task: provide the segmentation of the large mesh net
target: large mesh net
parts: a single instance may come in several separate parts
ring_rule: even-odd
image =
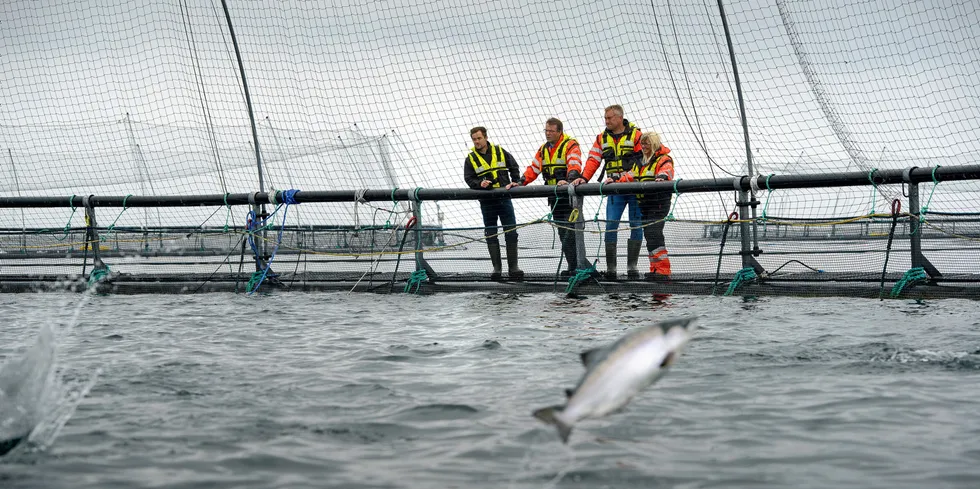
[[[514,154],[523,172],[544,140],[544,120],[557,116],[586,153],[604,127],[604,107],[621,103],[627,119],[646,132],[658,131],[674,157],[677,179],[729,179],[738,175],[841,174],[892,169],[976,164],[978,152],[978,8],[973,2],[738,1],[726,2],[695,1],[519,2],[398,1],[228,3],[192,1],[146,2],[103,0],[50,5],[16,0],[0,4],[0,150],[0,196],[140,195],[162,196],[248,192],[277,189],[460,188],[471,126],[487,126],[489,139]],[[976,181],[921,184],[925,221],[911,215],[906,185],[877,185],[758,191],[754,213],[756,258],[765,269],[808,273],[877,273],[885,266],[899,274],[910,267],[909,239],[918,230],[924,252],[945,275],[976,273]],[[422,234],[407,239],[403,229],[417,203],[364,201],[345,203],[303,204],[273,216],[257,246],[266,260],[277,249],[280,275],[298,280],[323,272],[363,278],[419,269],[413,251],[420,246],[436,272],[485,277],[489,267],[479,203],[468,199],[421,203]],[[114,271],[157,276],[233,276],[252,253],[245,206],[215,207],[100,208],[98,212],[101,257]],[[27,276],[78,274],[88,259],[82,210],[65,207],[11,207],[0,214],[2,273]],[[730,277],[744,266],[738,253],[741,227],[723,223],[735,208],[735,191],[676,194],[665,232],[675,275]],[[563,269],[556,224],[544,199],[514,199],[523,270],[547,278]],[[588,260],[603,269],[607,198],[587,197],[581,210]],[[626,270],[628,226],[625,213],[617,239],[620,273]],[[889,214],[895,199],[904,211],[893,234]],[[750,153],[745,146],[738,88],[744,101]],[[642,247],[638,268],[646,272],[649,252]],[[720,259],[722,237],[730,240]],[[57,257],[41,265],[36,257]]]

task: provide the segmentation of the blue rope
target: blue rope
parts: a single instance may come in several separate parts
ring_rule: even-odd
[[[276,243],[268,261],[258,278],[253,288],[246,293],[250,295],[257,291],[268,275],[282,240],[282,237],[287,218],[289,205],[298,203],[295,199],[295,194],[300,191],[296,189],[291,189],[279,192],[283,202],[278,206],[275,211],[262,221],[262,227],[281,208],[283,208],[283,215],[279,231],[277,235]],[[259,259],[259,253],[254,241],[254,233],[259,229],[254,210],[250,210],[249,215],[252,223],[249,228],[249,243],[256,258]],[[255,276],[253,273],[253,281]]]
[[[301,190],[295,189],[290,189],[288,190],[281,191],[279,196],[282,200],[283,203],[287,205],[298,204],[294,196]]]

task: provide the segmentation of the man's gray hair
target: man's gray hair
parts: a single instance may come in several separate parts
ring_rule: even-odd
[[[606,107],[604,112],[607,112],[612,110],[617,112],[619,116],[624,116],[624,110],[622,106],[618,104],[614,104],[607,107]]]

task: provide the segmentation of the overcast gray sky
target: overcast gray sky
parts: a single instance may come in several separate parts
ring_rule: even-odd
[[[470,145],[468,128],[481,124],[525,166],[543,139],[543,120],[556,115],[587,149],[603,127],[602,108],[618,102],[642,129],[659,131],[675,156],[678,177],[687,179],[745,173],[745,151],[729,57],[715,0],[633,2],[467,1],[240,2],[229,2],[257,118],[268,178],[276,188],[324,189],[385,187],[374,161],[385,146],[401,187],[462,187],[462,161]],[[0,6],[0,193],[8,195],[221,193],[253,190],[257,187],[249,128],[237,65],[219,0],[44,2],[12,0]],[[977,163],[980,147],[978,6],[971,1],[751,1],[725,2],[746,103],[756,173],[801,173]],[[868,189],[774,194],[771,212],[801,216],[865,213],[871,204]],[[730,195],[686,196],[680,216],[720,220],[730,209]],[[976,206],[976,184],[944,185],[932,209]],[[475,204],[449,203],[447,225],[474,225]],[[524,201],[518,207],[522,221],[543,215],[544,204]]]

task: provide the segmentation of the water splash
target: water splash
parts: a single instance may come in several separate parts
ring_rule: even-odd
[[[20,356],[7,361],[0,369],[0,442],[4,442],[26,438],[43,419],[47,413],[47,407],[53,405],[52,393],[57,390],[55,384],[57,380],[55,374],[56,344],[53,331],[48,325],[41,327],[35,343]]]
[[[920,364],[937,365],[955,369],[965,369],[969,370],[980,369],[980,355],[976,352],[959,352],[939,350],[900,348],[896,349],[890,349],[872,357],[871,362],[892,362],[902,364]]]
[[[35,342],[20,355],[9,360],[0,367],[0,444],[4,444],[8,458],[28,450],[43,451],[52,444],[79,404],[95,384],[102,370],[98,369],[86,379],[64,382],[58,360],[58,343],[77,325],[81,312],[91,293],[86,291],[75,308],[70,322],[58,333],[53,325],[47,324],[40,326]]]
[[[55,441],[64,426],[75,412],[76,408],[94,386],[103,371],[100,366],[87,380],[80,380],[67,383],[60,390],[57,403],[42,422],[38,424],[27,440],[36,451],[44,451]]]

